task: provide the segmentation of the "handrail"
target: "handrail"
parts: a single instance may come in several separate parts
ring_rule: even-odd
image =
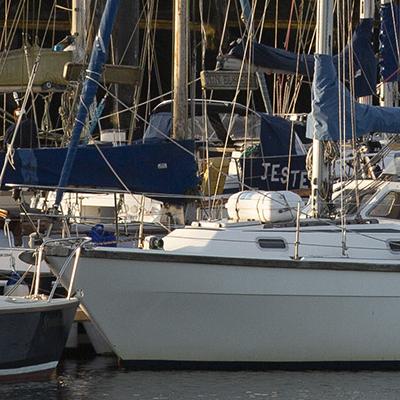
[[[66,238],[51,239],[45,240],[41,246],[37,249],[38,255],[36,263],[37,277],[35,291],[35,295],[39,295],[36,292],[36,288],[38,291],[38,284],[39,280],[40,270],[37,265],[38,261],[41,262],[42,257],[45,247],[53,243],[73,242],[71,247],[72,251],[68,256],[58,274],[56,274],[56,280],[53,285],[52,289],[50,293],[47,301],[50,302],[53,298],[57,287],[62,277],[70,263],[73,258],[74,258],[70,282],[67,295],[68,300],[71,298],[76,272],[81,251],[82,246],[90,242],[93,239],[86,237],[82,237],[74,238],[70,237]]]

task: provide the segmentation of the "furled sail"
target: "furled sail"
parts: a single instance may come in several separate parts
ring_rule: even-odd
[[[340,55],[341,59],[341,65],[343,65],[343,56],[346,67],[348,66],[349,54],[350,47],[353,51],[355,95],[357,97],[366,96],[375,93],[377,69],[377,64],[372,46],[372,37],[373,19],[363,19],[358,26],[353,34],[351,46],[347,45],[343,52]],[[314,73],[314,59],[313,55],[307,54],[299,54],[257,43],[253,43],[254,52],[252,55],[254,65],[264,69],[273,73],[298,74],[305,76],[311,81]],[[244,44],[241,40],[229,51],[229,56],[240,59],[244,59]],[[337,70],[339,60],[339,55],[335,55],[333,62]],[[346,79],[349,79],[349,68],[346,68]]]
[[[335,68],[331,56],[327,55],[315,54],[315,70],[312,93],[313,97],[312,104],[312,111],[307,120],[307,137],[312,138],[314,134],[317,139],[322,140],[338,140],[345,135],[346,139],[351,139],[353,135],[357,137],[374,132],[395,133],[400,133],[400,108],[394,107],[380,107],[356,103],[352,98],[349,92],[338,80]],[[339,100],[339,92],[342,96]]]

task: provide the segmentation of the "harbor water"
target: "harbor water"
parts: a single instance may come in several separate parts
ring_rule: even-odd
[[[44,382],[28,382],[8,384],[0,384],[0,398],[11,400],[84,400],[98,399],[179,400],[187,399],[238,400],[257,399],[306,400],[396,400],[400,398],[400,371],[266,371],[262,372],[245,371],[130,371],[118,368],[114,358],[108,357],[95,357],[89,360],[64,359],[53,378]]]

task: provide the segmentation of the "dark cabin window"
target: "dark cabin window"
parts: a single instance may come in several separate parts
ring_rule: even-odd
[[[400,193],[391,191],[382,199],[381,199],[379,203],[375,205],[375,207],[370,211],[369,216],[372,217],[377,217],[395,219],[400,219]]]
[[[258,244],[261,248],[268,249],[284,249],[286,248],[286,244],[284,240],[280,239],[258,239]]]
[[[400,241],[390,241],[389,244],[390,249],[395,252],[400,252]]]

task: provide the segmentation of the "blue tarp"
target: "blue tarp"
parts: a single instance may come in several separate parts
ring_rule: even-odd
[[[359,97],[369,95],[375,93],[377,74],[377,64],[372,46],[372,37],[373,19],[363,19],[353,34],[352,42],[354,66],[355,97]],[[277,73],[298,74],[306,76],[310,81],[314,73],[314,59],[313,55],[303,54],[299,54],[257,43],[253,43],[253,63],[257,66],[262,67]],[[243,60],[244,54],[244,43],[241,41],[230,50],[229,55]],[[349,45],[345,49],[341,54],[341,65],[343,65],[343,57],[346,65],[346,80],[348,80],[349,75],[348,71]],[[334,58],[334,64],[337,70],[339,58],[337,54]]]
[[[348,91],[338,80],[331,56],[325,55],[315,55],[315,70],[312,94],[312,111],[307,120],[307,137],[312,138],[314,131],[317,139],[324,140],[339,140],[341,136],[340,134],[344,129],[346,139],[351,139],[353,136],[352,125],[352,115],[351,108],[353,105],[354,113],[354,119],[355,129],[354,136],[359,137],[373,132],[400,133],[400,108],[390,107],[379,107],[356,103],[351,97]],[[339,102],[339,89],[342,94]],[[339,120],[339,110],[342,117]]]
[[[101,147],[102,152],[107,160],[127,187],[134,192],[177,194],[184,194],[197,189],[198,182],[197,167],[193,154],[194,150],[194,141],[183,141],[178,143],[189,151],[186,151],[175,144],[169,142],[109,147]],[[11,183],[15,184],[39,186],[57,186],[68,148],[44,148],[42,149],[16,149],[14,157],[15,170],[8,166],[3,184]],[[76,157],[68,183],[68,186],[109,189],[125,189],[112,172],[97,149],[91,146],[82,146],[77,149]],[[0,162],[4,163],[4,154],[3,151],[0,155]]]
[[[380,71],[382,79],[388,82],[399,81],[400,79],[400,73],[398,72],[399,64],[399,55],[400,21],[400,9],[399,5],[392,2],[382,5],[380,10],[381,14],[380,45]]]

